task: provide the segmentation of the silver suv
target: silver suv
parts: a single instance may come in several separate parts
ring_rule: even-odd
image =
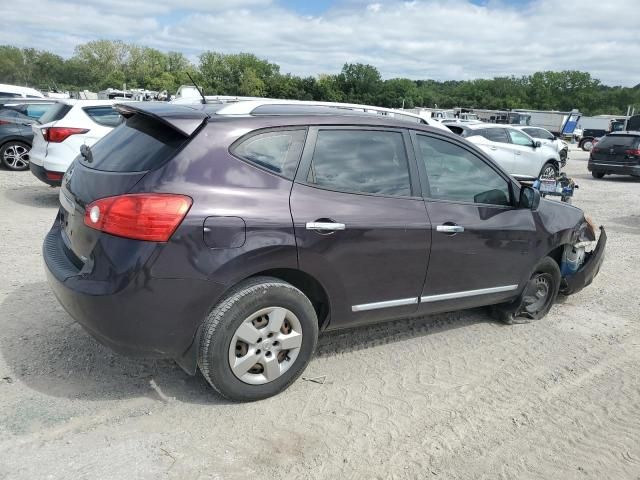
[[[505,125],[479,123],[477,124],[451,124],[446,126],[451,130],[464,137],[469,141],[475,144],[489,155],[511,175],[515,178],[521,180],[530,180],[538,178],[555,178],[558,174],[562,163],[558,152],[556,148],[533,138],[521,130]]]

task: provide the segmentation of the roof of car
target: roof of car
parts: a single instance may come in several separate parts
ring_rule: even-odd
[[[628,130],[630,131],[619,131],[611,132],[606,135],[610,136],[614,136],[623,135],[627,136],[629,135],[636,136],[640,136],[640,131]]]

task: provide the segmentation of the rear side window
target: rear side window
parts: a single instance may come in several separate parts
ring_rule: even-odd
[[[39,118],[39,122],[42,124],[48,123],[62,119],[71,109],[71,106],[63,103],[56,103],[50,108]]]
[[[600,139],[600,140],[597,144],[598,149],[617,146],[622,147],[635,147],[638,143],[639,137],[631,135],[608,135]]]
[[[396,196],[411,196],[411,190],[408,163],[402,134],[398,132],[357,130],[319,130],[307,181],[318,186],[347,192],[377,194]]]
[[[86,114],[95,122],[100,125],[110,127],[116,127],[123,121],[123,117],[111,106],[96,106],[94,107],[87,107],[83,108]]]
[[[279,130],[256,134],[242,140],[230,148],[231,153],[242,159],[290,179],[294,178],[299,160],[304,144],[306,133],[305,128],[295,130]]]
[[[86,158],[80,157],[81,163],[90,168],[104,171],[121,172],[131,172],[152,170],[159,167],[175,155],[180,148],[187,140],[184,136],[167,126],[155,120],[140,114],[135,114],[117,127],[91,147],[92,161],[88,162]]]
[[[489,140],[494,142],[505,143],[510,143],[505,129],[501,128],[488,128],[486,129],[478,130],[478,134]]]

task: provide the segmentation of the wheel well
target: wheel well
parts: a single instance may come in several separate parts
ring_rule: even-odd
[[[328,296],[323,286],[312,276],[300,270],[292,269],[272,269],[256,273],[254,276],[271,276],[290,283],[304,293],[310,300],[317,314],[319,329],[325,327],[329,319],[330,306]]]
[[[547,256],[548,256],[555,260],[558,265],[559,269],[560,268],[562,260],[562,256],[564,251],[565,245],[560,245],[547,254]]]

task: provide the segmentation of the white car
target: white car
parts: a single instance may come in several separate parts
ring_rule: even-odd
[[[557,137],[546,129],[540,127],[524,126],[513,126],[512,128],[518,129],[524,132],[536,140],[540,140],[543,145],[549,145],[556,149],[560,157],[562,168],[566,163],[568,152],[568,143]]]
[[[122,117],[112,106],[123,101],[109,100],[62,100],[57,102],[56,107],[51,109],[40,118],[41,124],[32,126],[34,135],[32,147],[30,154],[30,169],[36,177],[51,186],[59,186],[64,174],[73,161],[79,154],[81,145],[91,146],[94,144],[122,122]],[[55,121],[48,121],[54,118],[60,118]]]
[[[0,98],[44,98],[45,96],[39,91],[32,88],[12,85],[4,84],[0,84]]]
[[[559,174],[561,162],[560,157],[555,147],[544,145],[538,140],[534,139],[524,132],[508,125],[480,123],[480,124],[466,123],[468,124],[449,124],[448,128],[473,143],[485,152],[511,175],[518,180],[533,180],[537,178],[556,178]]]

